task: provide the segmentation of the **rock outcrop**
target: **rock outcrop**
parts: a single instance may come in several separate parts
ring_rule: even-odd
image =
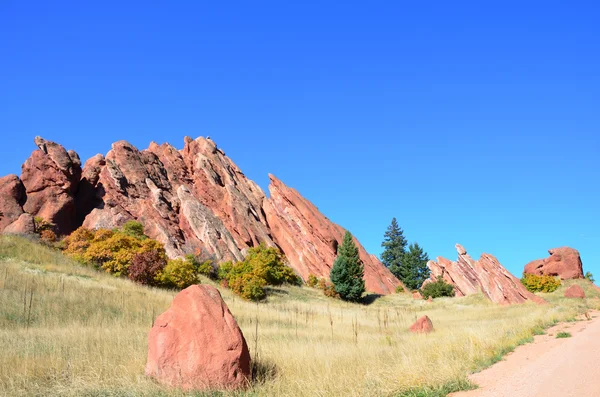
[[[17,220],[4,228],[4,233],[11,234],[19,234],[26,235],[35,233],[35,224],[34,217],[30,214],[24,213],[19,216]]]
[[[557,276],[564,280],[567,279],[579,279],[584,277],[582,263],[579,252],[573,248],[567,247],[561,247],[548,250],[550,255],[548,258],[535,260],[527,264],[524,269],[524,273],[540,275]]]
[[[342,243],[345,231],[342,227],[333,223],[327,218],[310,202],[304,198],[294,189],[290,188],[285,185],[273,175],[269,175],[270,179],[270,198],[264,202],[263,207],[275,241],[285,254],[290,264],[305,281],[311,273],[318,277],[329,277],[330,270],[337,254],[337,246]],[[364,274],[366,289],[371,292],[382,294],[393,293],[398,285],[402,285],[384,265],[374,255],[369,255],[359,242],[355,239],[359,251],[360,257],[364,264]]]
[[[4,229],[12,223],[18,220],[23,213],[24,212],[22,207],[26,199],[25,189],[19,178],[15,175],[9,175],[4,177],[0,178],[0,230]]]
[[[22,166],[21,180],[25,188],[26,200],[22,210],[32,215],[41,217],[55,224],[57,229],[64,233],[68,233],[76,228],[76,213],[75,196],[81,175],[81,162],[78,155],[72,151],[67,152],[64,147],[51,141],[47,141],[40,137],[35,137],[35,143],[38,147]]]
[[[167,385],[180,387],[186,390],[199,390],[222,389],[231,390],[247,387],[250,376],[250,354],[242,332],[217,289],[208,285],[195,285],[185,289],[176,295],[170,308],[157,318],[148,338],[148,357],[145,374]]]
[[[411,332],[416,333],[429,333],[433,331],[433,326],[432,322],[429,317],[425,315],[418,319],[409,329]]]
[[[4,200],[0,204],[0,232],[19,220],[10,230],[29,230],[29,217],[20,218],[24,213],[41,217],[55,224],[57,235],[67,234],[81,225],[90,229],[119,227],[129,220],[141,221],[146,235],[163,243],[169,258],[199,252],[220,262],[227,260],[242,260],[247,249],[261,244],[280,247],[294,269],[306,280],[309,274],[327,278],[345,231],[321,214],[313,204],[272,176],[269,200],[256,182],[250,181],[210,138],[184,138],[184,148],[179,150],[167,143],[160,145],[152,142],[147,150],[139,150],[126,141],[115,142],[106,156],[98,154],[87,160],[83,168],[78,155],[56,143],[35,137],[37,148],[23,165],[21,179],[11,175],[0,179],[0,191]],[[370,256],[356,239],[365,268],[365,282],[368,291],[380,294],[392,293],[401,284],[375,256]]]
[[[568,298],[576,298],[583,299],[586,297],[585,292],[581,286],[577,285],[572,285],[565,291],[564,296]]]
[[[506,270],[495,257],[489,254],[483,254],[479,260],[474,260],[461,245],[457,244],[458,260],[454,262],[438,256],[437,261],[429,261],[428,266],[431,271],[430,279],[425,282],[435,281],[440,276],[447,282],[454,286],[456,296],[465,296],[481,292],[493,302],[501,304],[515,304],[530,301],[538,303],[546,303],[543,299],[531,293],[522,285],[520,281]]]

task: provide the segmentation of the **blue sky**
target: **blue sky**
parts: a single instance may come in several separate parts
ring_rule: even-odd
[[[462,243],[471,254],[492,253],[517,276],[528,261],[546,256],[547,249],[567,244],[580,250],[585,268],[600,276],[600,186],[600,7],[597,2],[497,2],[375,2],[174,2],[84,2],[7,0],[0,3],[0,135],[0,175],[15,173],[34,148],[33,138],[37,134],[76,150],[84,160],[98,152],[106,153],[113,141],[124,139],[144,149],[152,140],[182,146],[184,136],[211,136],[249,177],[267,189],[269,171],[313,201],[331,219],[352,231],[371,252],[379,254],[383,232],[395,216],[410,241],[417,241],[433,256],[456,257],[454,243]]]

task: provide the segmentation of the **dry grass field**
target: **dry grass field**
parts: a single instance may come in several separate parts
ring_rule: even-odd
[[[571,320],[589,307],[600,308],[599,299],[569,300],[563,299],[564,285],[556,293],[543,295],[551,304],[545,305],[528,304],[505,307],[489,303],[483,296],[437,299],[432,303],[414,300],[406,294],[381,297],[368,305],[350,304],[324,297],[319,291],[304,287],[273,288],[266,302],[257,304],[244,301],[221,289],[223,296],[240,325],[256,363],[256,377],[245,395],[284,396],[443,396],[452,391],[470,387],[466,375],[491,364],[518,345],[530,341],[534,335],[555,322]],[[142,287],[82,266],[49,249],[23,238],[2,235],[0,244],[0,395],[76,396],[170,396],[197,395],[161,387],[144,376],[148,333],[156,316],[167,309],[175,292]],[[428,335],[412,335],[407,328],[424,313],[432,319],[435,331]],[[600,296],[586,282],[581,281],[590,297]],[[230,395],[225,392],[216,392],[208,395]]]

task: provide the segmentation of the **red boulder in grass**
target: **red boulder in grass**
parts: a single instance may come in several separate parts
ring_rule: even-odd
[[[578,285],[571,285],[565,292],[564,296],[568,298],[578,298],[582,299],[585,298],[585,293],[583,289],[583,288]]]
[[[244,337],[237,323],[216,288],[208,285],[192,285],[176,295],[170,308],[158,317],[149,335],[146,375],[153,377],[161,383],[189,390],[239,389],[248,386],[250,377],[250,354]]]
[[[432,322],[428,316],[424,316],[420,318],[410,327],[410,331],[414,333],[428,333],[432,331],[433,331],[433,326]]]

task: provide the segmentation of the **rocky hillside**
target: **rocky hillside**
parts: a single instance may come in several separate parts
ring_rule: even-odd
[[[125,141],[115,142],[106,156],[99,154],[87,160],[83,167],[78,154],[55,143],[36,136],[35,143],[38,148],[23,165],[21,178],[11,175],[0,178],[0,230],[14,233],[33,231],[33,216],[39,216],[55,224],[58,234],[68,234],[81,225],[90,228],[113,228],[133,219],[141,222],[149,236],[163,243],[169,256],[175,257],[200,250],[215,257],[218,261],[243,259],[245,249],[261,244],[280,247],[293,267],[304,280],[311,274],[326,278],[336,254],[337,246],[342,241],[344,229],[328,220],[313,204],[272,176],[269,199],[256,183],[248,179],[210,138],[184,139],[184,149],[178,150],[169,144],[151,143],[149,148],[141,151]],[[369,255],[357,241],[365,267],[366,289],[371,292],[383,294],[391,293],[401,284],[374,255]]]

